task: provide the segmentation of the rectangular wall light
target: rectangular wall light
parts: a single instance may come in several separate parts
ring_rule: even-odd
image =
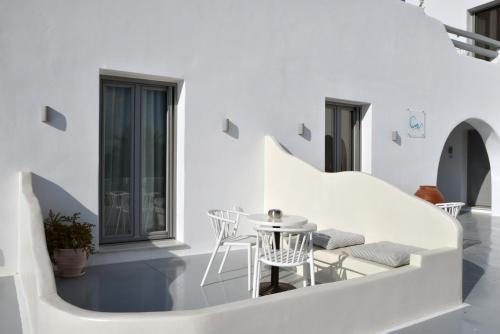
[[[228,118],[224,118],[222,124],[222,130],[225,134],[226,133],[229,131],[229,122],[230,122]]]
[[[305,135],[304,134],[304,130],[305,126],[304,123],[299,123],[301,124],[298,124],[297,130],[297,134],[301,136]]]

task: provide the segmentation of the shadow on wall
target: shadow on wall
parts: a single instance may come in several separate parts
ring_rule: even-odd
[[[226,132],[226,134],[235,139],[239,139],[239,127],[234,123],[230,120],[228,120],[228,128]]]
[[[61,131],[66,131],[67,126],[67,122],[66,118],[63,114],[52,108],[48,106],[47,107],[47,120],[45,123]]]
[[[60,212],[67,215],[80,211],[82,220],[93,224],[97,224],[97,215],[91,211],[65,190],[56,184],[34,173],[32,178],[33,186],[33,190],[39,201],[43,216],[46,217],[50,208],[55,212]],[[97,228],[94,228],[94,233],[96,233]]]

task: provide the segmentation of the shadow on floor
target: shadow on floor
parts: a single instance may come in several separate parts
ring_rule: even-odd
[[[213,266],[208,275],[205,286],[201,287],[200,282],[211,254],[206,254],[186,256],[181,258],[171,253],[164,258],[116,264],[93,266],[87,268],[87,274],[81,277],[72,279],[57,278],[57,290],[59,295],[68,302],[85,309],[106,312],[142,312],[184,310],[193,310],[252,298],[247,286],[247,259],[245,250],[236,250],[230,252],[221,274],[216,273],[223,254],[218,254]],[[297,287],[302,287],[303,283],[294,272],[286,271],[280,271],[280,281],[292,284]],[[262,282],[270,281],[270,271],[265,268],[262,273]]]
[[[481,244],[481,241],[472,239],[465,239],[464,237],[463,244],[463,248],[464,250],[468,248],[476,245]]]
[[[88,310],[107,312],[148,312],[168,310],[173,309],[175,296],[170,293],[171,287],[175,280],[184,273],[186,264],[180,257],[172,256],[163,260],[162,268],[152,266],[151,263],[159,260],[131,262],[88,267],[85,275],[78,278],[56,278],[57,290],[61,298],[70,303]]]
[[[16,289],[13,277],[0,277],[0,333],[17,334],[22,334],[22,327],[20,318],[18,301],[17,300]]]
[[[472,262],[467,260],[463,260],[463,280],[462,285],[463,283],[462,289],[463,299],[465,300],[484,274],[484,269],[476,264]]]

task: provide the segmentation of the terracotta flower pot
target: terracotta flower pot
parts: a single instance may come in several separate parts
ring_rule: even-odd
[[[419,187],[420,188],[416,191],[415,196],[416,196],[434,204],[438,203],[442,203],[446,200],[445,199],[443,195],[436,186],[423,185]]]
[[[85,274],[84,268],[85,268],[87,260],[86,252],[82,249],[58,249],[54,251],[54,260],[57,267],[56,274],[61,277],[77,277]]]

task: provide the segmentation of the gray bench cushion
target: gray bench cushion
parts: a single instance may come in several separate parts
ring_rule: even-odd
[[[324,248],[328,250],[346,247],[363,244],[365,240],[363,235],[338,230],[334,229],[328,229],[313,233],[313,241],[314,245]]]
[[[397,267],[409,264],[410,254],[423,250],[422,248],[385,241],[379,242],[351,247],[351,255],[358,258],[382,264],[392,267]]]

